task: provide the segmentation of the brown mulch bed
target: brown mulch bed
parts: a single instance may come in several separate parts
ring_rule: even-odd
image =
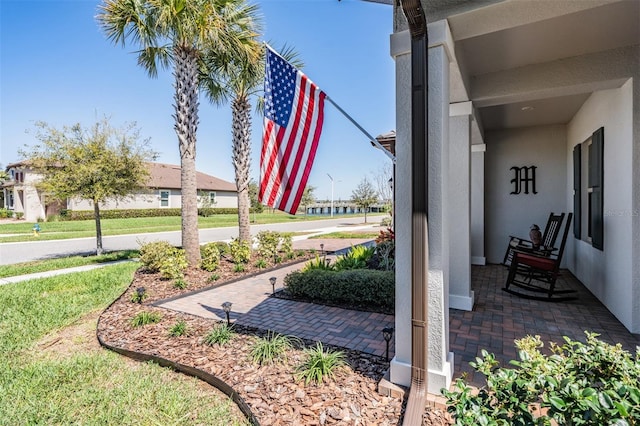
[[[331,348],[342,350],[345,354],[348,366],[339,370],[334,379],[319,385],[314,384],[306,385],[295,377],[296,368],[304,359],[303,348],[289,349],[286,359],[279,363],[259,366],[250,360],[249,353],[256,339],[265,335],[266,331],[236,327],[236,336],[224,346],[208,346],[202,343],[203,338],[219,321],[199,317],[152,306],[154,302],[196,290],[223,284],[250,274],[266,272],[256,267],[253,259],[242,273],[233,272],[233,263],[223,261],[216,273],[219,277],[215,282],[208,281],[212,273],[199,270],[189,270],[184,278],[189,288],[182,290],[175,288],[172,281],[164,280],[157,274],[146,273],[141,269],[137,271],[130,286],[100,317],[97,329],[98,336],[106,344],[117,348],[160,357],[212,374],[232,387],[247,404],[261,425],[400,425],[406,399],[382,396],[377,391],[378,383],[388,368],[388,363],[376,356],[342,348]],[[423,425],[451,425],[449,416],[443,409],[426,408]],[[162,314],[162,320],[158,323],[135,328],[129,322],[140,311],[153,311]],[[186,336],[170,337],[168,331],[178,320],[186,321],[188,332]],[[148,298],[141,304],[131,303],[131,297],[138,287],[145,287]],[[308,346],[313,342],[302,342]]]

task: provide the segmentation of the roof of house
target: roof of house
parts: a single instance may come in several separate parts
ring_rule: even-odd
[[[180,174],[181,168],[177,165],[149,162],[149,167],[150,177],[147,186],[151,188],[166,189],[177,189],[181,188],[181,178]],[[201,172],[197,172],[197,189],[207,191],[237,191],[235,183],[229,182]],[[25,166],[29,164],[25,160],[7,165],[6,171],[13,167]],[[14,182],[8,181],[3,184],[3,186],[12,186]]]
[[[181,188],[181,168],[177,165],[158,163],[149,163],[150,178],[147,186],[155,188],[177,189]],[[235,184],[201,172],[197,172],[197,190],[224,191],[237,191]]]

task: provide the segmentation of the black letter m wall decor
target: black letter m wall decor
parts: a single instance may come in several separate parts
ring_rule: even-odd
[[[514,171],[514,178],[510,181],[514,186],[514,190],[509,194],[529,194],[530,186],[531,183],[531,194],[537,194],[536,186],[535,173],[537,166],[526,166],[520,167],[514,166],[509,169]]]

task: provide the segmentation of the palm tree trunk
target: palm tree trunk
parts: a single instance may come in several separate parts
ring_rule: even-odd
[[[249,179],[250,161],[250,147],[251,127],[250,104],[247,97],[242,96],[234,99],[232,104],[233,138],[233,161],[235,172],[235,177],[238,194],[238,210],[239,240],[245,242],[251,243],[250,216]]]
[[[174,72],[175,82],[174,109],[175,129],[178,137],[181,160],[181,192],[182,208],[181,212],[182,226],[182,246],[185,251],[189,267],[197,267],[200,261],[197,204],[197,186],[195,161],[196,153],[196,135],[198,123],[198,109],[199,105],[198,94],[198,80],[197,57],[196,51],[188,47],[178,45],[175,49],[175,68]]]
[[[102,234],[101,229],[101,224],[99,204],[97,200],[93,200],[94,208],[94,215],[96,230],[96,253],[98,256],[103,254]]]

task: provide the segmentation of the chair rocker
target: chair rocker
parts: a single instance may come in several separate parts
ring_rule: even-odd
[[[578,298],[569,294],[576,290],[562,290],[556,289],[556,283],[559,273],[560,265],[564,251],[573,213],[569,213],[563,234],[562,241],[557,255],[544,255],[513,249],[513,255],[509,269],[509,273],[503,290],[509,293],[523,298],[544,301],[564,301],[573,300]]]
[[[537,246],[531,241],[520,237],[509,236],[509,243],[506,250],[502,264],[506,266],[510,265],[512,261],[514,249],[523,252],[527,252],[549,257],[555,249],[555,243],[564,219],[565,213],[562,213],[557,215],[552,212],[549,216],[542,238],[542,243]]]

